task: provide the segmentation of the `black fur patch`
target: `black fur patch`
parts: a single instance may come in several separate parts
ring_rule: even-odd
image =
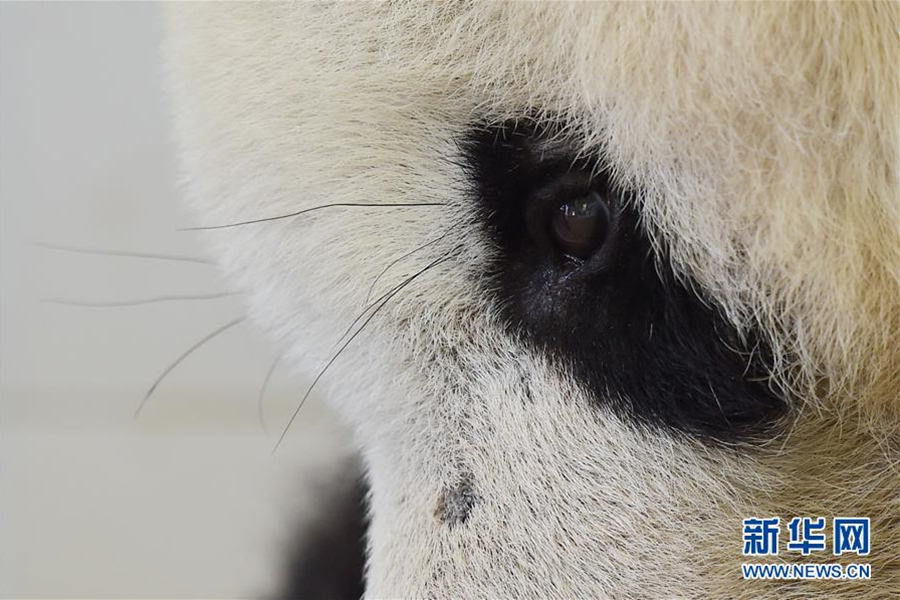
[[[321,517],[311,529],[302,532],[301,544],[294,552],[287,579],[278,597],[283,599],[326,600],[357,600],[364,595],[364,574],[366,554],[366,516],[365,501],[366,487],[361,478],[353,487],[337,486]]]
[[[615,410],[649,426],[670,428],[724,442],[750,438],[768,429],[785,411],[785,400],[770,390],[765,376],[768,353],[758,339],[742,339],[711,302],[676,277],[666,256],[657,256],[636,212],[631,193],[615,188],[600,157],[579,158],[548,130],[521,122],[476,128],[461,146],[488,234],[498,249],[487,276],[488,288],[501,307],[510,331],[531,341],[564,368],[568,369],[599,402],[611,403]],[[554,242],[549,223],[551,214],[566,200],[595,190],[609,200],[611,219],[605,243],[583,262],[566,257]]]

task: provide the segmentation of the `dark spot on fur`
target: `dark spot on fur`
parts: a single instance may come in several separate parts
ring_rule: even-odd
[[[726,320],[711,298],[704,296],[697,285],[674,272],[665,250],[653,246],[636,207],[639,191],[618,188],[601,156],[577,155],[557,131],[520,121],[475,129],[462,144],[477,204],[483,208],[484,229],[498,250],[484,278],[486,293],[497,301],[509,331],[532,344],[560,368],[572,374],[595,399],[646,426],[670,428],[711,440],[728,442],[758,437],[774,425],[787,408],[785,400],[770,389],[767,366],[771,359],[759,332],[739,332]],[[555,237],[550,223],[561,207],[588,195],[604,198],[610,217],[603,236],[587,255],[570,257]]]
[[[528,381],[525,377],[522,377],[521,382],[524,392],[527,403],[533,403],[534,401],[530,385]]]
[[[524,367],[520,367],[520,382],[526,401],[530,404],[534,402],[534,400],[531,388],[529,375],[528,374]]]
[[[475,493],[471,476],[465,476],[452,488],[446,488],[440,493],[435,511],[436,519],[450,527],[465,523],[469,516],[471,509],[479,500]]]

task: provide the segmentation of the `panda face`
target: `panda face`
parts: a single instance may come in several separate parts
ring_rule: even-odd
[[[895,5],[488,4],[212,5],[171,7],[167,53],[188,197],[212,252],[236,287],[249,293],[251,315],[300,371],[327,371],[319,384],[356,433],[370,490],[366,585],[369,596],[462,597],[880,596],[900,579],[898,441],[900,374],[898,267],[896,41]],[[741,580],[741,518],[839,515],[869,516],[878,541],[873,551],[874,580],[865,582],[749,582]]]

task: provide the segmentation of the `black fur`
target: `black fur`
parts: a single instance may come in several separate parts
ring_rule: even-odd
[[[303,532],[300,538],[301,544],[295,551],[288,573],[288,577],[278,597],[287,600],[358,600],[364,594],[364,586],[366,518],[366,485],[360,478],[353,486],[337,485],[323,507],[321,518],[310,529]]]
[[[785,400],[770,389],[765,377],[768,354],[756,335],[741,337],[710,302],[676,277],[666,256],[657,256],[636,212],[633,195],[614,186],[600,157],[577,157],[548,130],[521,121],[474,129],[462,146],[478,205],[483,207],[485,228],[498,249],[486,278],[489,292],[501,306],[510,331],[531,341],[561,367],[569,370],[595,398],[645,425],[678,430],[707,439],[729,442],[753,437],[769,428],[785,411]],[[566,257],[555,244],[549,226],[551,216],[562,202],[594,190],[609,198],[612,216],[606,243],[583,262]]]

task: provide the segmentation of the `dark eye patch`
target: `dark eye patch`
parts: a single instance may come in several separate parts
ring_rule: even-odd
[[[487,290],[497,302],[510,332],[525,338],[571,372],[594,397],[645,426],[668,428],[722,442],[751,439],[770,429],[786,411],[786,401],[770,388],[766,375],[770,355],[760,337],[751,333],[741,336],[710,301],[674,275],[666,256],[656,254],[635,208],[633,191],[619,189],[610,179],[600,156],[585,158],[566,151],[551,128],[523,121],[474,128],[462,145],[476,201],[483,211],[485,228],[498,250],[487,272]]]

